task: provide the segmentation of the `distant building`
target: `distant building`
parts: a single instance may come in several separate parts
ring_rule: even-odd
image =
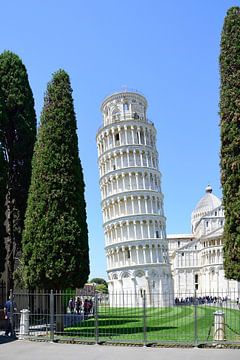
[[[225,278],[223,264],[223,228],[225,219],[221,200],[212,193],[212,188],[207,186],[205,195],[200,199],[191,215],[192,234],[180,234],[168,235],[169,251],[171,261],[172,271],[174,282],[175,297],[185,297],[193,293],[195,286],[199,295],[209,294],[223,296],[227,294],[235,294],[237,298],[240,289],[238,281],[228,280]]]
[[[147,102],[144,96],[138,93],[129,91],[115,93],[104,100],[101,107],[103,118],[103,125],[97,133],[98,161],[100,176],[100,184],[102,203],[103,222],[105,237],[105,247],[107,262],[108,283],[110,304],[114,306],[137,306],[142,304],[144,290],[146,294],[146,306],[155,306],[168,305],[173,302],[173,289],[166,234],[166,221],[163,210],[163,195],[161,191],[161,176],[158,165],[158,153],[156,147],[156,130],[153,123],[146,118]]]

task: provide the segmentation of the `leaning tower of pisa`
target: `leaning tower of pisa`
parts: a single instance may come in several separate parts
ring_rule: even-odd
[[[123,91],[112,94],[104,100],[101,107],[103,118],[103,125],[97,133],[98,161],[100,176],[100,185],[102,201],[103,224],[105,237],[105,245],[110,301],[112,306],[140,306],[145,292],[147,306],[163,306],[172,304],[173,296],[173,287],[168,252],[168,246],[166,236],[166,220],[163,210],[163,195],[161,191],[161,174],[158,167],[158,153],[156,147],[156,130],[153,123],[146,118],[147,102],[144,96],[134,91]]]

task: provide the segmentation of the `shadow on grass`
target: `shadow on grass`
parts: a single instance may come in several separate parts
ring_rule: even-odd
[[[143,328],[142,326],[132,327],[134,326],[130,327],[123,327],[119,328],[113,327],[112,328],[106,327],[100,327],[98,330],[98,336],[102,337],[107,336],[133,335],[136,334],[143,333]],[[95,328],[93,327],[87,328],[89,327],[83,327],[85,328],[65,329],[64,332],[67,336],[68,334],[72,336],[75,335],[79,337],[83,336],[86,337],[94,337],[95,335]],[[177,329],[177,327],[169,326],[151,326],[146,328],[147,333],[148,332],[158,332],[166,330],[170,330]]]
[[[136,322],[136,320],[127,318],[125,319],[119,319],[113,318],[115,319],[109,319],[109,317],[105,319],[103,318],[99,318],[98,321],[98,325],[99,327],[104,326],[115,326],[124,325],[124,324]],[[95,327],[95,319],[93,318],[73,324],[69,327],[79,327],[79,329],[83,328],[87,329],[90,328]],[[66,331],[69,329],[65,328]]]
[[[120,316],[110,315],[106,314],[106,315],[101,314],[98,318],[98,325],[101,326],[114,326],[123,325],[129,323],[135,323],[142,319],[142,316],[128,316]],[[71,321],[73,322],[67,326],[69,327],[86,327],[86,328],[95,326],[95,321],[96,321],[94,317],[90,317],[92,318],[88,318],[82,319],[78,321]]]

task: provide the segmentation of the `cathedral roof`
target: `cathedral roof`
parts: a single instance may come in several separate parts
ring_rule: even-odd
[[[195,215],[206,213],[213,210],[218,207],[221,206],[221,201],[218,197],[213,194],[212,195],[212,190],[211,186],[208,185],[205,190],[206,193],[205,194],[199,201],[196,206],[192,214],[192,218]]]

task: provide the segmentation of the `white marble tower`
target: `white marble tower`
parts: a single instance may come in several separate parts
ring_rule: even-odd
[[[103,125],[97,133],[98,161],[100,174],[100,185],[102,201],[103,222],[105,237],[105,246],[109,284],[110,301],[112,306],[141,306],[144,290],[146,294],[146,306],[162,306],[171,305],[173,300],[173,286],[168,253],[168,243],[166,237],[166,221],[163,210],[163,195],[161,191],[161,174],[158,167],[158,153],[156,147],[156,130],[153,123],[146,118],[147,102],[145,97],[135,91],[121,91],[113,94],[105,99],[102,104],[101,109],[103,116]]]

